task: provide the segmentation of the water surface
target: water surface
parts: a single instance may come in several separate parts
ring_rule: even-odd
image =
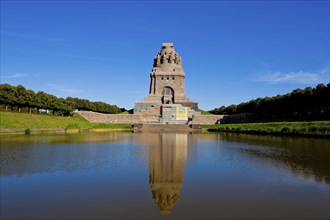
[[[10,137],[1,137],[0,154],[1,219],[167,219],[329,219],[330,153],[330,139],[280,137],[233,134],[222,134],[204,133],[200,134],[168,133],[84,133],[77,135],[38,135]]]

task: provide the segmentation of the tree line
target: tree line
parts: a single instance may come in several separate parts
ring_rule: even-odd
[[[63,98],[59,98],[53,95],[40,91],[36,93],[33,90],[27,89],[22,85],[14,86],[7,84],[0,84],[0,108],[4,110],[9,111],[7,110],[22,112],[20,111],[31,112],[29,113],[36,112],[36,113],[45,112],[50,113],[56,115],[71,115],[74,110],[80,110],[93,111],[103,113],[115,114],[125,110],[126,109],[121,109],[115,105],[111,105],[103,102],[94,102],[84,99],[75,98],[71,97]]]
[[[271,97],[259,98],[247,102],[243,102],[237,105],[234,104],[229,106],[222,106],[209,111],[210,113],[217,114],[223,114],[227,115],[243,113],[253,113],[257,116],[256,121],[290,121],[313,120],[330,120],[330,83],[326,86],[323,84],[318,84],[315,88],[307,87],[304,89],[296,89],[289,93],[283,95],[279,95]]]

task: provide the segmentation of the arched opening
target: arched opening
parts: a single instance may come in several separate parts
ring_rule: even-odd
[[[162,103],[165,104],[174,104],[174,90],[170,87],[167,86],[163,88],[162,93]]]

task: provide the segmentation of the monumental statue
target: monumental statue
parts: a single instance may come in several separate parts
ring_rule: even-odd
[[[185,74],[182,68],[182,59],[179,55],[174,49],[173,43],[164,43],[160,51],[154,58],[153,68],[150,74],[150,84],[149,95],[141,101],[135,104],[134,113],[138,112],[149,107],[161,104],[162,105],[168,105],[175,104],[180,105],[184,107],[188,107],[193,110],[198,110],[198,104],[187,97],[186,95],[184,79],[185,79]]]
[[[155,129],[154,124],[165,125],[163,124],[188,125],[183,127],[186,129],[189,125],[210,124],[214,124],[224,117],[223,115],[201,115],[201,113],[198,109],[198,103],[188,98],[186,94],[185,83],[185,74],[182,67],[182,59],[174,48],[173,43],[163,43],[161,50],[154,57],[152,70],[150,74],[150,80],[149,95],[134,105],[134,114],[106,114],[84,111],[79,111],[79,114],[83,117],[92,122],[115,123],[121,123],[136,124],[135,128],[139,130],[144,129]],[[180,126],[176,126],[177,130]]]

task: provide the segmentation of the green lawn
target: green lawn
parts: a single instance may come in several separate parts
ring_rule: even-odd
[[[203,115],[213,115],[213,114],[207,111],[200,109],[197,110],[202,113],[200,114]]]
[[[93,123],[89,122],[77,114],[71,117],[58,116],[39,114],[18,113],[10,112],[0,112],[0,128],[60,128],[66,128],[71,129],[71,128],[94,129],[130,129],[132,125],[126,124],[115,124],[97,123]]]
[[[77,129],[88,129],[92,131],[122,130],[130,130],[132,129],[130,124],[117,124],[95,123],[91,123],[86,120],[77,114],[71,117],[56,116],[40,114],[17,113],[11,112],[0,112],[0,128],[50,128]],[[247,133],[270,134],[288,134],[309,135],[330,136],[330,121],[313,121],[309,122],[281,122],[259,123],[231,124],[208,125],[204,125],[201,127],[209,131],[223,131]]]
[[[232,124],[207,125],[204,125],[201,127],[210,131],[225,131],[247,133],[251,133],[274,134],[282,134],[311,135],[330,136],[330,121],[312,121],[308,122],[280,122],[258,123]]]

